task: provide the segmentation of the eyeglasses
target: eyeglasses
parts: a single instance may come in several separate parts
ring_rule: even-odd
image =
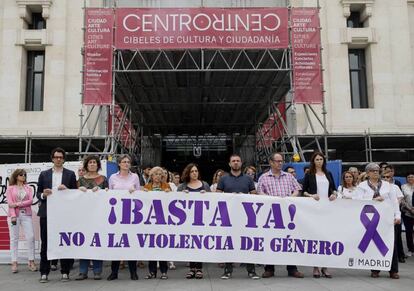
[[[119,163],[126,163],[130,164],[132,162],[128,161],[122,161]]]
[[[17,175],[20,176],[26,177],[28,175],[24,174],[20,173],[22,174]]]

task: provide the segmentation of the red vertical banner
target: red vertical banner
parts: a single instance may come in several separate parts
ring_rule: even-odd
[[[112,96],[111,92],[112,86],[112,55],[113,35],[114,15],[112,9],[93,8],[89,8],[84,12],[86,13],[85,34],[84,69],[83,105],[108,105],[112,104]]]
[[[284,129],[283,126],[282,121],[276,113],[271,115],[270,115],[263,125],[259,134],[263,137],[263,143],[258,143],[257,146],[260,147],[264,146],[269,148],[275,140],[276,141],[280,139],[284,133]],[[277,107],[278,107],[279,111],[284,122],[286,122],[286,106],[285,102],[280,102]],[[262,139],[257,138],[258,141]]]
[[[114,134],[119,134],[119,141],[125,148],[130,149],[132,148],[135,140],[135,136],[136,132],[130,120],[126,117],[123,125],[121,129],[121,123],[124,118],[124,112],[118,104],[115,104],[114,109]],[[108,134],[112,134],[112,115],[109,111],[108,118]]]
[[[322,81],[322,76],[320,64],[321,62],[321,47],[320,26],[318,8],[292,8],[291,13],[291,32],[293,75],[294,97],[294,102],[304,104],[319,104],[323,102]]]

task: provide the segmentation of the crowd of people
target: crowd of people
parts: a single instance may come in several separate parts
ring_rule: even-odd
[[[143,167],[142,175],[131,172],[132,160],[129,155],[121,155],[117,161],[119,171],[108,178],[100,174],[101,162],[97,155],[86,156],[78,172],[78,179],[73,171],[63,168],[67,153],[61,148],[56,148],[51,152],[52,168],[42,172],[39,176],[36,195],[39,203],[41,249],[40,256],[40,283],[46,283],[51,270],[56,269],[57,261],[49,261],[47,257],[47,198],[54,190],[77,189],[84,192],[105,189],[127,190],[132,193],[138,190],[147,191],[181,191],[189,193],[218,192],[266,195],[278,197],[307,197],[311,199],[332,201],[340,199],[374,200],[392,204],[394,209],[395,245],[389,277],[398,280],[398,263],[404,263],[406,258],[412,256],[414,251],[413,238],[414,212],[413,202],[414,182],[414,172],[409,172],[404,185],[394,179],[394,167],[386,163],[369,163],[361,174],[357,168],[352,167],[343,172],[340,185],[336,187],[332,173],[327,170],[326,157],[321,153],[315,152],[310,161],[310,166],[305,168],[304,179],[296,180],[297,173],[294,167],[284,167],[283,154],[273,153],[269,158],[270,168],[259,176],[254,166],[248,166],[243,169],[243,162],[240,155],[234,153],[229,160],[229,173],[219,168],[214,174],[211,186],[201,178],[199,165],[192,163],[187,165],[180,176],[176,171],[172,173],[161,167]],[[32,216],[33,190],[26,184],[26,173],[24,169],[16,169],[11,175],[7,192],[11,256],[11,272],[18,273],[18,250],[19,228],[23,228],[28,248],[28,266],[31,271],[36,271],[33,223]],[[79,264],[79,273],[75,280],[84,280],[88,278],[88,270],[92,269],[94,280],[102,280],[103,260],[80,259]],[[144,279],[155,279],[159,268],[161,279],[168,279],[168,270],[175,268],[174,262],[160,261],[148,261],[148,274]],[[261,276],[256,273],[256,264],[243,264],[250,279],[270,278],[275,275],[274,265],[266,265]],[[191,279],[203,279],[203,262],[188,262],[189,270],[184,278]],[[60,259],[61,282],[70,281],[69,274],[74,264],[74,259]],[[332,278],[331,272],[324,266],[314,266],[312,274],[314,278]],[[127,261],[131,280],[138,280],[137,265],[142,267],[144,262]],[[117,279],[121,261],[111,261],[111,274],[106,278],[110,281]],[[221,264],[224,269],[221,279],[231,279],[234,263],[228,262]],[[294,265],[285,266],[289,277],[303,278],[304,274]],[[404,223],[408,251],[405,254],[401,234],[401,218]],[[379,271],[371,270],[371,277],[375,278],[379,277]]]

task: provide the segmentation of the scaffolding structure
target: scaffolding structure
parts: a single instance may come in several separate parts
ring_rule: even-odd
[[[342,158],[345,165],[361,165],[372,161],[377,162],[385,160],[380,153],[400,153],[404,158],[386,159],[394,165],[412,165],[414,146],[410,142],[414,135],[398,134],[380,134],[367,132],[359,134],[332,134],[328,132],[326,118],[328,113],[325,104],[325,94],[321,105],[322,111],[318,113],[313,105],[307,104],[298,105],[294,103],[294,88],[292,82],[292,39],[288,48],[275,50],[271,49],[255,50],[188,49],[184,50],[120,50],[114,48],[112,74],[112,104],[108,106],[92,106],[82,105],[79,116],[80,124],[78,135],[54,137],[33,135],[29,132],[24,136],[9,136],[0,138],[23,144],[24,152],[18,155],[26,162],[31,162],[36,154],[33,149],[33,144],[41,141],[56,140],[67,141],[71,150],[68,153],[81,159],[85,154],[97,154],[105,158],[128,152],[140,165],[154,158],[154,153],[149,149],[159,147],[164,136],[164,142],[179,145],[183,144],[183,138],[190,135],[196,147],[204,137],[210,145],[218,145],[224,139],[238,137],[238,144],[243,144],[242,138],[255,137],[255,165],[261,167],[267,165],[268,158],[273,151],[283,152],[286,160],[290,160],[297,153],[303,161],[307,161],[311,152],[317,150],[324,153],[328,159]],[[171,73],[177,80],[186,79],[182,87],[176,86],[175,91],[202,89],[199,98],[189,102],[184,98],[176,98],[172,99],[159,97],[158,87],[164,88],[164,93],[171,89]],[[195,122],[182,118],[182,112],[176,109],[189,106],[205,111],[207,107],[216,108],[211,119],[205,115]],[[296,131],[296,112],[300,105],[303,109],[312,134],[298,135]],[[356,148],[358,160],[353,160],[338,150],[340,142],[352,141],[360,145]],[[401,146],[376,144],[375,141],[387,138],[396,140],[407,139],[405,145]],[[252,98],[231,98],[247,90],[260,93]],[[244,117],[226,116],[232,108]],[[269,139],[270,132],[277,132],[278,139]],[[16,154],[1,150],[0,157]],[[193,75],[200,79],[198,85],[193,85]],[[259,108],[250,117],[251,108]],[[116,107],[123,113],[117,116]],[[290,1],[286,1],[290,12]],[[132,128],[126,130],[128,123]],[[112,8],[116,9],[116,0]],[[271,116],[271,123],[266,124]],[[157,82],[163,84],[157,87]]]
[[[313,105],[309,104],[298,105],[293,102],[294,90],[292,82],[292,73],[291,38],[289,48],[281,50],[262,50],[253,54],[248,50],[229,51],[219,50],[207,50],[203,49],[195,50],[170,51],[166,50],[150,51],[130,50],[115,50],[113,66],[113,105],[108,107],[106,111],[113,112],[114,103],[120,101],[126,111],[137,113],[136,108],[140,106],[157,106],[161,104],[169,106],[186,104],[182,102],[171,100],[164,103],[154,102],[148,100],[136,102],[131,97],[133,92],[123,92],[121,100],[116,101],[116,90],[127,91],[135,86],[127,74],[146,73],[155,73],[206,72],[207,79],[210,72],[233,72],[238,71],[259,72],[263,71],[276,72],[283,75],[283,81],[287,78],[290,85],[288,95],[286,88],[280,86],[275,94],[266,98],[267,109],[262,112],[256,119],[254,132],[244,134],[256,134],[256,166],[266,166],[268,157],[272,152],[277,151],[284,153],[287,160],[291,159],[294,154],[298,154],[303,162],[307,160],[306,154],[315,150],[322,151],[329,160],[329,153],[336,150],[329,148],[329,140],[339,137],[346,138],[363,139],[365,147],[361,151],[365,154],[365,160],[344,162],[355,165],[373,161],[373,153],[388,149],[372,148],[372,139],[380,137],[396,137],[400,135],[380,135],[367,132],[363,134],[345,135],[330,135],[327,129],[326,118],[327,112],[325,102],[325,94],[323,95],[322,110],[320,116]],[[152,123],[144,120],[142,114],[132,123],[137,129],[136,143],[131,152],[143,162],[145,154],[144,148],[141,144],[145,128],[148,136],[154,133],[148,127],[167,127],[171,125],[164,123]],[[115,155],[118,149],[126,151],[119,141],[120,133],[110,128],[111,134],[105,137],[105,146],[102,154]],[[297,106],[303,106],[306,118],[312,133],[307,135],[296,135],[296,114]],[[86,120],[80,130],[79,141],[79,153],[87,153],[90,149],[93,132],[88,136],[81,136],[86,124]],[[216,101],[209,101],[210,105],[215,104],[232,106],[237,105],[257,105],[263,102],[254,100],[242,102],[238,101],[228,101],[223,98]],[[267,142],[265,136],[274,129],[278,130],[279,139]],[[270,116],[275,116],[270,127],[263,129],[263,121]],[[227,124],[214,124],[221,126],[251,126],[250,123]],[[280,112],[279,104],[285,104],[286,108],[285,116]],[[151,146],[152,137],[146,140],[145,150]],[[124,85],[119,79],[118,75],[125,75]],[[410,164],[410,162],[394,161],[395,164]],[[177,124],[181,126],[192,127],[196,124]],[[81,151],[82,140],[86,141],[86,147]],[[200,101],[195,105],[205,105],[205,101]],[[286,1],[289,11],[291,7],[290,1]],[[286,112],[290,113],[291,117],[286,119]],[[320,9],[318,0],[316,8]],[[105,111],[100,108],[100,114]],[[116,9],[116,0],[113,8]],[[411,148],[404,149],[409,152]],[[323,67],[321,62],[321,71]]]

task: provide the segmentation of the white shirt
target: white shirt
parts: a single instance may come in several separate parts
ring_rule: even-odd
[[[56,171],[53,167],[52,170],[52,189],[57,189],[62,183],[63,168],[61,171]]]
[[[356,187],[350,188],[344,188],[341,184],[338,188],[338,198],[344,198],[353,199],[355,196],[357,192],[357,188]]]
[[[174,183],[170,182],[168,183],[170,187],[172,192],[176,192],[177,191],[177,187]]]
[[[324,175],[320,175],[316,174],[317,192],[317,193],[321,199],[328,199],[329,197],[329,181],[326,176],[324,173]]]
[[[405,198],[406,202],[408,205],[408,206],[413,207],[414,205],[412,203],[413,200],[414,186],[411,185],[407,183],[403,185],[402,186],[402,191]]]
[[[404,196],[402,192],[399,187],[395,184],[391,184],[392,189],[394,192],[398,200],[399,199],[404,197]]]
[[[396,192],[390,183],[386,181],[382,181],[382,185],[379,192],[380,196],[384,197],[384,202],[388,203],[392,203],[394,211],[394,218],[401,219],[401,213],[399,209],[399,205]],[[373,200],[374,192],[368,184],[368,181],[362,181],[357,187],[357,192],[354,199],[363,200]],[[399,187],[395,185],[397,188]]]
[[[57,190],[58,186],[60,186],[62,183],[63,169],[63,167],[61,171],[56,171],[55,168],[52,168],[52,189]],[[45,197],[42,192],[41,197],[41,199],[45,199]]]
[[[407,183],[401,186],[404,197],[406,203],[410,208],[413,207],[413,203],[412,205],[413,199],[414,185],[411,185]],[[414,214],[407,210],[404,211],[405,215],[406,215],[412,218],[413,216],[414,218]]]

